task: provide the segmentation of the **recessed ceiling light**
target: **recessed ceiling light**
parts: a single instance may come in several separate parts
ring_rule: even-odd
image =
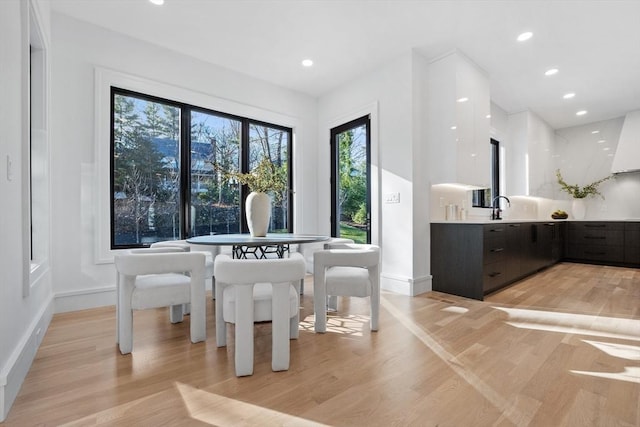
[[[164,0],[149,0],[152,4],[157,5],[162,5],[164,4]]]
[[[452,130],[456,130],[457,128],[457,126],[453,125],[455,126],[451,126],[450,129]]]
[[[302,60],[302,65],[305,67],[311,67],[313,65],[313,61],[310,59],[306,59]]]
[[[603,139],[599,140],[598,139],[597,143],[601,144],[607,141]]]
[[[517,41],[521,41],[519,42],[525,41],[531,38],[533,34],[532,32],[523,32],[517,37]]]
[[[486,117],[488,119],[492,118],[491,117],[491,114],[487,114]]]
[[[599,130],[595,130],[590,133],[595,134],[597,134],[601,132]]]
[[[545,73],[546,76],[549,76],[557,74],[559,71],[559,69],[555,68],[550,68],[552,69],[548,69]]]
[[[577,112],[576,113],[577,116],[582,116],[587,114],[587,110],[581,110]]]
[[[603,151],[609,151],[610,149],[610,147],[605,147],[604,146]]]
[[[463,103],[468,101],[470,99],[467,97],[462,97],[458,99],[457,100],[458,103]]]
[[[572,92],[568,93],[567,93],[563,95],[564,100],[565,99],[569,99],[574,98],[576,94]]]

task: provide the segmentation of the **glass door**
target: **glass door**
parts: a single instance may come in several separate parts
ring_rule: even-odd
[[[332,195],[331,218],[332,236],[336,237],[351,238],[357,243],[371,243],[370,167],[370,119],[368,115],[331,129],[331,187]]]

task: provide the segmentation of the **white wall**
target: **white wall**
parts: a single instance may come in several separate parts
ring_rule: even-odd
[[[28,159],[29,131],[27,81],[22,79],[28,76],[29,26],[30,2],[17,0],[0,1],[0,91],[2,98],[0,105],[0,191],[3,203],[0,225],[0,321],[0,421],[4,419],[26,375],[51,318],[51,274],[47,267],[39,269],[37,277],[30,275],[29,262],[28,234],[23,240],[23,221],[29,221],[28,205],[23,207],[23,194],[28,194],[28,161],[22,161]],[[37,12],[44,36],[48,40],[48,11],[46,4],[34,4],[33,11]],[[45,233],[38,236],[43,240],[41,256],[46,257],[49,236]],[[38,210],[33,213],[37,217],[42,213]],[[47,206],[37,208],[48,210]]]
[[[521,210],[528,206],[521,197],[512,199],[520,206],[512,206],[516,212],[506,214],[512,217],[547,219],[550,212],[557,208],[570,210],[571,198],[567,193],[561,191],[555,176],[556,169],[560,169],[564,178],[568,183],[583,186],[609,175],[623,124],[623,117],[562,129],[554,130],[537,116],[529,111],[508,115],[507,122],[499,118],[500,111],[496,105],[492,111],[492,135],[507,135],[500,142],[505,147],[507,155],[506,174],[506,188],[503,193],[509,196],[532,196],[531,203],[538,205],[541,199],[547,202],[535,212]],[[617,219],[640,218],[640,172],[620,174],[599,186],[604,198],[587,198],[587,219]]]
[[[555,147],[555,155],[553,165],[553,173],[559,167],[566,182],[583,186],[609,175],[623,124],[624,116],[613,119],[584,125],[556,130]],[[599,188],[604,198],[596,197],[586,199],[587,209],[585,219],[615,219],[640,218],[640,172],[615,175],[613,179],[603,183]],[[570,200],[570,196],[566,193],[561,191],[553,176],[549,178],[554,182],[554,198],[564,200]],[[591,132],[598,130],[597,135]]]
[[[372,174],[372,186],[379,188],[372,196],[378,204],[378,209],[372,209],[374,232],[373,242],[382,245],[382,287],[406,294],[422,293],[429,279],[425,276],[416,276],[414,272],[415,235],[414,224],[414,164],[415,145],[414,135],[417,131],[413,124],[413,52],[408,52],[399,57],[321,97],[318,103],[318,165],[319,231],[327,234],[330,230],[330,156],[329,137],[331,128],[368,113],[372,113],[372,150],[377,151],[371,156],[377,173]],[[380,199],[389,193],[400,193],[400,203],[385,203]],[[423,216],[428,222],[428,210]],[[425,260],[421,258],[420,263],[424,265]]]
[[[96,106],[96,94],[100,95],[106,88],[95,86],[110,81],[106,79],[96,81],[96,67],[104,71],[103,75],[110,74],[121,76],[131,89],[150,88],[162,92],[151,94],[162,96],[166,94],[188,98],[192,96],[203,107],[229,108],[226,112],[268,121],[274,116],[285,117],[289,123],[279,123],[294,126],[295,186],[295,232],[317,232],[315,188],[316,103],[314,99],[150,44],[133,39],[54,13],[52,17],[53,62],[52,67],[52,163],[53,283],[57,312],[114,304],[115,269],[103,255],[109,255],[108,239],[96,240],[108,219],[104,209],[97,211],[101,201],[108,200],[108,168],[104,167],[109,157],[100,155],[108,141],[107,131],[100,126],[102,118],[100,112],[108,111],[108,97]]]

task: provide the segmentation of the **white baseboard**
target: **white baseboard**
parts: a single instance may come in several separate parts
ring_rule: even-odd
[[[415,278],[404,277],[385,274],[381,274],[381,289],[391,291],[402,295],[413,296],[428,292],[432,290],[432,275]]]
[[[98,288],[94,288],[80,291],[64,292],[55,293],[55,313],[61,313],[100,307],[104,306],[115,305],[116,301],[116,289],[114,285]]]
[[[4,421],[23,383],[32,364],[34,358],[53,316],[53,298],[50,298],[44,305],[27,330],[25,334],[11,355],[7,364],[0,374],[0,422]]]

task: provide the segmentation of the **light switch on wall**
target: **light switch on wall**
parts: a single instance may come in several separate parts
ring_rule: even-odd
[[[7,155],[6,158],[6,169],[7,179],[8,181],[12,181],[13,177],[12,162],[10,155]]]
[[[399,203],[400,201],[400,194],[399,192],[395,192],[393,193],[389,193],[385,194],[385,203]]]

